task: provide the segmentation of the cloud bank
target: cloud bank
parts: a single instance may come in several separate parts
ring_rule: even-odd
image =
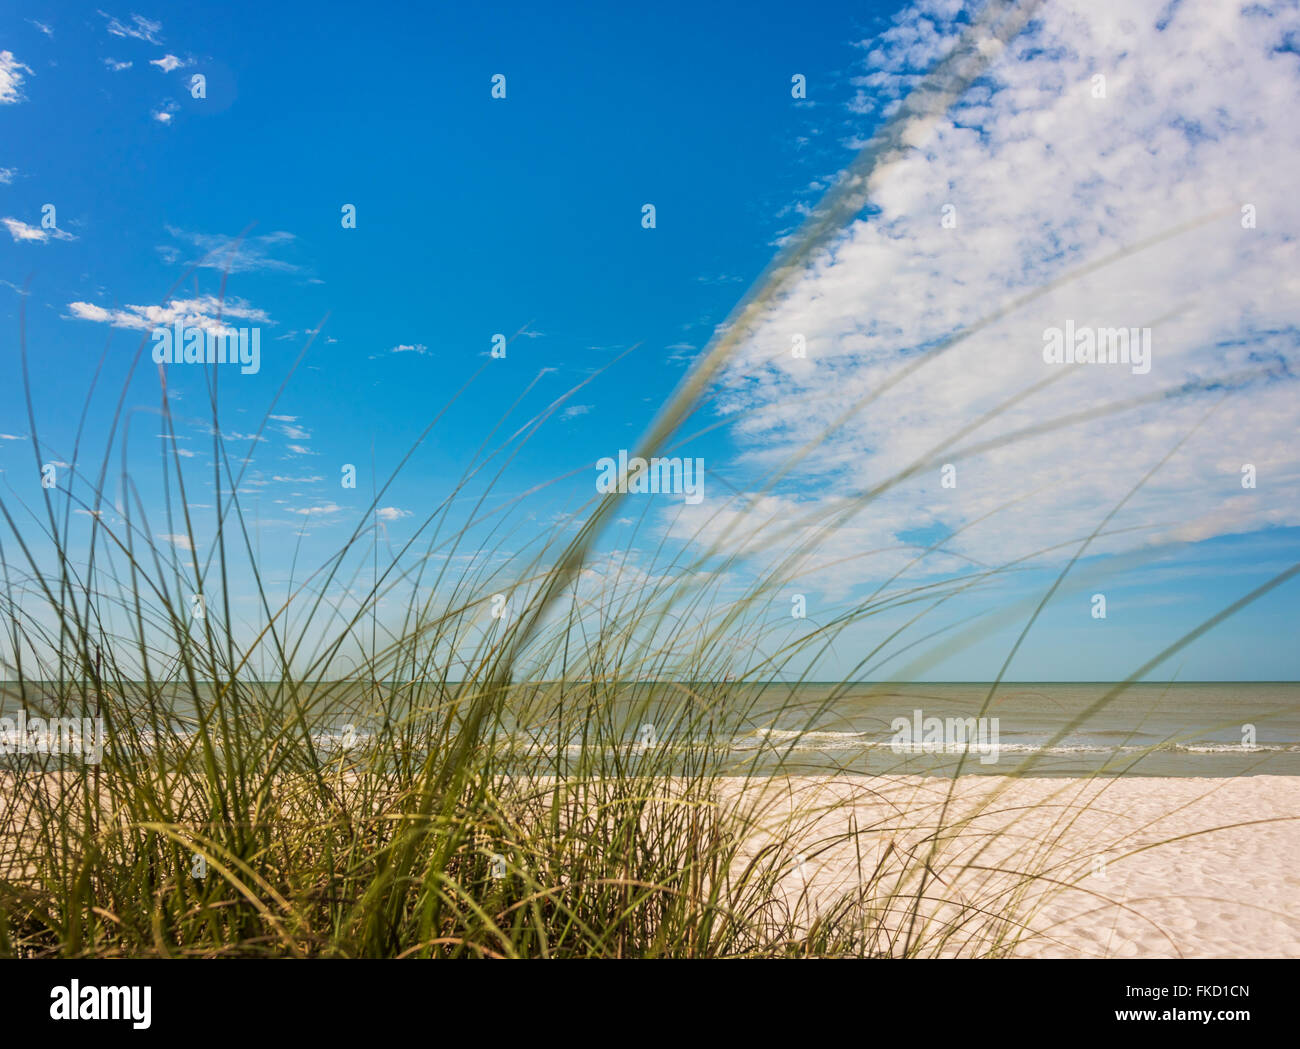
[[[1048,3],[990,71],[910,152],[873,177],[871,207],[807,273],[738,352],[725,378],[719,407],[731,417],[743,462],[761,476],[849,416],[770,497],[709,519],[716,506],[679,514],[677,532],[716,539],[729,527],[752,531],[762,521],[824,521],[830,509],[922,462],[919,472],[879,495],[853,523],[824,532],[796,527],[791,538],[815,548],[821,562],[962,530],[932,566],[1007,562],[1062,543],[1050,558],[1065,558],[1183,438],[1187,440],[1125,505],[1089,554],[1300,523],[1300,471],[1292,447],[1297,426],[1295,303],[1300,299],[1300,207],[1291,188],[1300,159],[1298,9],[1194,0],[1175,5],[1104,0],[1098,3]],[[885,33],[863,45],[867,66],[850,109],[871,118],[885,115],[924,69],[944,54],[959,30],[956,4],[926,1],[905,11]],[[1055,364],[1043,359],[1050,331],[1147,331],[1151,349],[1146,373],[1124,364]],[[861,577],[877,577],[910,556],[900,551],[859,567]],[[1023,430],[1036,435],[969,455],[964,451]],[[1255,467],[1257,488],[1242,487],[1246,464]],[[1055,421],[1096,413],[1054,430]]]

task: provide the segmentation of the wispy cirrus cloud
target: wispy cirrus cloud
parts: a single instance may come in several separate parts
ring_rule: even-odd
[[[52,240],[73,240],[77,239],[75,235],[57,228],[48,228],[40,226],[33,226],[12,217],[5,217],[0,220],[15,242],[29,242],[42,243]]]
[[[378,360],[390,355],[403,355],[408,354],[421,357],[433,355],[424,343],[400,343],[385,351],[368,355],[368,360]]]
[[[134,39],[160,46],[162,42],[161,37],[162,23],[137,14],[131,14],[129,23],[125,23],[100,9],[98,14],[107,20],[107,31],[112,35],[123,38]]]
[[[18,60],[10,50],[0,51],[0,105],[17,103],[23,99],[21,88],[24,81],[24,75],[34,75],[30,67]]]
[[[300,273],[301,267],[278,256],[281,251],[291,248],[298,239],[290,232],[278,231],[260,235],[236,236],[190,232],[167,225],[167,234],[197,250],[198,255],[190,255],[172,244],[158,247],[159,254],[170,264],[192,265],[233,273],[262,272]]]

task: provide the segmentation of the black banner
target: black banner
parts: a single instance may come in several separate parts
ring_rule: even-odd
[[[820,1027],[826,1036],[857,1024],[864,1042],[889,1030],[911,1030],[944,1037],[980,1032],[1029,1038],[1129,1032],[1133,1037],[1200,1032],[1217,1042],[1294,1028],[1296,961],[944,961],[749,965],[723,973],[713,964],[706,979],[673,966],[533,965],[529,969],[378,961],[290,962],[235,960],[184,963],[155,960],[128,961],[10,961],[0,965],[7,998],[6,1031],[15,1034],[92,1034],[112,1028],[126,1038],[201,1034],[210,1038],[287,1035],[302,1037],[386,1036],[414,1023],[434,1039],[439,1007],[456,1026],[481,1023],[483,1037],[507,1037],[502,1015],[565,1039],[612,1024],[622,1039],[631,1031],[646,1038],[687,1036],[691,1027],[724,1029],[734,1035],[752,1027],[769,1040],[785,1031],[808,1038]]]

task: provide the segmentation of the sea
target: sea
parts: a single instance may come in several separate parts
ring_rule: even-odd
[[[490,726],[508,766],[570,773],[600,754],[626,768],[631,761],[657,771],[707,768],[718,774],[1008,775],[1062,777],[1092,776],[1215,777],[1300,774],[1300,682],[1060,683],[914,683],[660,682],[622,686],[610,702],[607,691],[578,682],[514,684],[511,699]],[[375,760],[389,747],[425,753],[429,730],[445,716],[434,703],[407,714],[402,697],[424,692],[418,685],[317,683],[309,723],[313,742],[327,754],[355,749]],[[180,738],[194,733],[197,711],[192,699],[178,690],[164,717],[151,723]],[[12,685],[0,686],[0,765],[13,758],[13,715],[20,705]],[[248,701],[237,722],[244,737],[275,725]],[[132,732],[133,743],[146,746],[156,728]]]

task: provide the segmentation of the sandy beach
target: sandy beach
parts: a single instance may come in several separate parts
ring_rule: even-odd
[[[725,811],[747,814],[734,879],[754,856],[775,854],[788,869],[780,879],[777,904],[793,913],[802,929],[837,915],[837,903],[860,894],[854,920],[872,914],[864,948],[853,953],[926,956],[1079,958],[1300,957],[1300,777],[1158,778],[881,777],[840,775],[718,779],[713,796]],[[38,807],[6,805],[13,784],[0,798],[0,817],[8,826],[0,856],[11,876],[34,873],[28,858],[40,829]],[[545,777],[527,779],[526,795],[546,799],[556,781]],[[664,797],[680,796],[680,783],[664,778]],[[53,794],[63,794],[56,775],[47,775],[43,785]]]
[[[920,913],[939,954],[990,953],[1026,957],[1300,957],[1300,777],[1258,776],[1230,779],[1174,778],[1013,779],[1009,777],[961,777],[944,821],[952,830],[938,849]],[[866,881],[859,872],[877,872],[875,894],[885,898],[899,856],[925,857],[953,781],[935,777],[840,777],[734,782],[728,787],[762,797],[763,822],[775,828],[793,813],[799,813],[801,851],[792,858],[787,900],[813,917],[830,911],[836,898]],[[983,915],[1014,899],[1018,923],[1011,929]],[[891,924],[905,937],[909,916],[902,901],[893,901]],[[1021,941],[1006,951],[996,945],[1017,932]]]

